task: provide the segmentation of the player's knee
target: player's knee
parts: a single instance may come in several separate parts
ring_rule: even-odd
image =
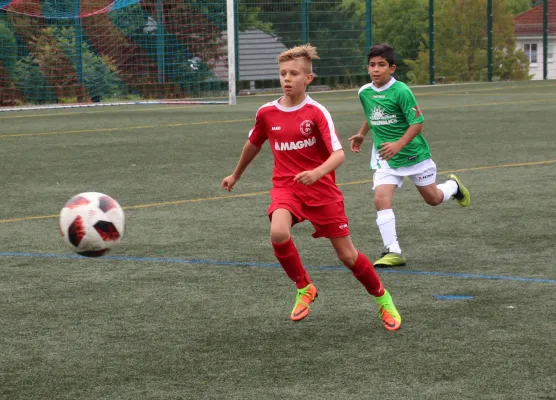
[[[357,259],[358,255],[357,251],[352,249],[345,249],[347,250],[339,251],[337,254],[339,259],[346,267],[351,268],[355,263]]]
[[[284,243],[288,241],[290,237],[290,230],[279,227],[273,227],[270,232],[271,242],[274,243],[279,244]]]
[[[374,200],[374,204],[376,209],[379,210],[385,209],[392,208],[391,203],[391,199],[389,196],[381,195],[375,195]]]
[[[423,198],[428,205],[435,206],[440,205],[443,201],[443,197],[435,196],[427,196]]]

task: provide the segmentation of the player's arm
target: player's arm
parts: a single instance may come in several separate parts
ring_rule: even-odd
[[[262,148],[255,145],[248,139],[243,148],[241,153],[240,158],[235,168],[233,173],[224,179],[222,183],[222,188],[228,191],[232,191],[235,184],[241,177],[247,167],[254,159],[258,154]]]
[[[383,159],[388,160],[392,159],[399,151],[413,140],[422,130],[423,123],[417,123],[419,124],[410,125],[409,127],[403,136],[395,142],[385,142],[381,144],[381,148],[379,149],[379,153]]]
[[[345,159],[345,155],[340,141],[337,135],[331,115],[322,105],[314,118],[317,130],[316,134],[320,135],[330,155],[320,166],[312,170],[303,171],[295,176],[294,180],[299,183],[306,185],[311,185],[324,176],[333,171],[343,163]]]
[[[366,135],[370,130],[368,123],[368,121],[365,121],[358,132],[358,135],[365,137]]]
[[[258,154],[262,148],[255,145],[248,139],[243,148],[241,153],[240,158],[232,175],[234,176],[236,180],[239,180],[242,175],[247,167],[254,159]]]
[[[311,185],[324,176],[333,171],[337,168],[343,163],[345,159],[345,155],[343,149],[339,149],[332,152],[326,161],[318,167],[312,170],[302,172],[298,174],[294,177],[294,180],[299,183],[306,185]]]
[[[413,140],[422,130],[424,119],[424,117],[412,91],[408,89],[400,93],[400,94],[397,102],[409,126],[403,136],[395,142],[386,142],[381,144],[381,147],[378,151],[382,158],[389,160],[393,158],[399,151]]]
[[[360,152],[361,150],[361,146],[365,138],[365,137],[370,130],[368,123],[368,121],[365,121],[361,127],[356,135],[352,136],[348,139],[350,142],[350,150],[353,152]]]

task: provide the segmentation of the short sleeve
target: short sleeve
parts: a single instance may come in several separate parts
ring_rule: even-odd
[[[424,122],[424,117],[415,97],[412,92],[408,87],[407,89],[400,92],[399,97],[399,104],[407,122],[410,125],[418,124]]]
[[[268,138],[263,115],[260,109],[257,113],[254,127],[250,130],[248,139],[254,146],[261,147]]]
[[[327,109],[323,106],[319,104],[316,104],[317,110],[316,115],[314,120],[325,144],[327,148],[330,153],[339,150],[343,148],[341,143],[336,133],[335,127],[331,116]]]

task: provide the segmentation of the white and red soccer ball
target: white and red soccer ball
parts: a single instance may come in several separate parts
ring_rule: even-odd
[[[64,206],[60,214],[60,231],[66,243],[79,255],[90,257],[100,257],[113,247],[121,242],[125,228],[125,216],[122,208],[115,200],[106,194],[95,192],[85,192],[72,197]]]

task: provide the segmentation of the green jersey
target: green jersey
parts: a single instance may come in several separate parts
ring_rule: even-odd
[[[367,84],[361,87],[358,94],[373,136],[373,145],[371,159],[371,169],[407,167],[431,158],[429,145],[420,132],[417,136],[389,161],[382,159],[377,151],[383,142],[394,142],[400,139],[406,132],[410,125],[424,122],[424,117],[410,88],[404,83],[391,78],[390,82],[379,88],[375,87],[373,83]]]

